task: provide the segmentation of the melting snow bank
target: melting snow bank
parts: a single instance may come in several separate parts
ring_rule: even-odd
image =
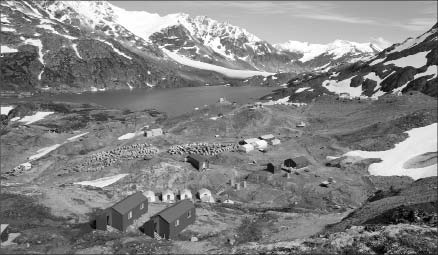
[[[117,175],[106,177],[101,178],[91,181],[76,182],[73,184],[85,185],[97,187],[102,188],[106,186],[110,185],[114,183],[128,175],[129,174],[119,174]]]
[[[133,138],[136,136],[140,135],[143,132],[135,132],[133,133],[128,133],[119,137],[118,140],[125,140]]]
[[[281,104],[284,105],[290,105],[299,106],[297,107],[306,105],[306,103],[299,103],[289,102],[289,96],[287,96],[287,97],[279,99],[274,101],[272,100],[262,103],[262,105],[268,105],[266,106],[273,105]]]
[[[56,144],[54,145],[40,149],[36,152],[38,153],[34,155],[29,157],[30,162],[31,161],[36,160],[44,156],[54,150],[61,146],[61,144]]]
[[[220,73],[228,77],[233,78],[240,78],[242,79],[258,75],[267,76],[273,75],[274,73],[263,72],[259,71],[245,70],[239,70],[231,69],[219,66],[198,61],[193,60],[180,55],[174,52],[169,51],[162,47],[163,52],[175,61],[181,64],[189,66],[200,69],[212,71]]]
[[[395,148],[385,151],[374,151],[370,152],[366,151],[352,151],[343,155],[348,156],[358,156],[364,158],[379,158],[383,161],[379,163],[374,163],[369,166],[368,170],[371,175],[390,176],[396,175],[401,176],[409,176],[416,179],[437,175],[437,164],[419,168],[405,168],[404,166],[406,162],[417,156],[430,152],[437,152],[437,123],[435,123],[427,126],[410,130],[406,132],[409,136],[407,139],[395,145]]]
[[[78,138],[83,136],[89,133],[90,132],[86,132],[69,138],[66,140],[71,141]]]
[[[8,115],[11,110],[15,108],[12,106],[1,106],[0,109],[0,114],[3,115]]]
[[[54,113],[55,112],[38,112],[33,115],[30,116],[26,116],[19,120],[19,122],[25,122],[26,125],[28,125],[35,122],[43,119],[47,116]]]

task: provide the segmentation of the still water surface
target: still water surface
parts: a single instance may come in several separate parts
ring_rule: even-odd
[[[67,94],[36,96],[29,98],[23,99],[23,101],[41,100],[47,100],[71,102],[82,103],[95,103],[110,108],[120,109],[139,110],[155,108],[160,111],[166,112],[170,117],[182,114],[192,110],[196,107],[200,107],[217,102],[220,97],[225,98],[231,102],[236,102],[242,104],[254,101],[269,93],[274,89],[266,87],[237,87],[215,86],[205,86],[203,87],[194,87],[167,89],[145,89],[119,90],[96,92],[87,92],[80,94]]]

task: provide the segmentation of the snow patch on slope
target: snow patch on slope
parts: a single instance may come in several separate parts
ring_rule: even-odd
[[[275,73],[262,72],[260,71],[242,70],[229,69],[224,67],[214,65],[198,61],[192,60],[173,52],[167,50],[162,47],[163,52],[167,55],[172,59],[181,64],[189,66],[200,69],[212,71],[220,73],[228,77],[233,78],[242,78],[242,79],[258,75],[267,76],[272,75]]]
[[[358,156],[364,158],[378,158],[382,159],[382,162],[374,163],[369,166],[368,170],[371,175],[386,176],[409,176],[415,179],[423,178],[437,175],[437,164],[420,168],[405,168],[404,165],[407,161],[417,156],[430,152],[436,152],[437,150],[436,143],[437,145],[437,123],[435,123],[424,127],[415,128],[406,132],[409,136],[407,139],[395,145],[395,148],[385,151],[351,151],[343,155],[346,156]]]
[[[112,184],[123,178],[129,174],[119,174],[117,175],[105,177],[90,181],[75,182],[74,184],[82,185],[91,186],[102,188]]]

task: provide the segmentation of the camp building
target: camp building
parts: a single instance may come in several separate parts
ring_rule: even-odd
[[[308,166],[310,164],[306,157],[302,156],[297,156],[299,157],[290,158],[285,160],[284,162],[284,166],[286,167],[290,167],[298,169],[301,168]]]
[[[144,231],[145,234],[154,238],[174,239],[181,231],[189,225],[195,222],[196,215],[194,203],[189,200],[185,199],[171,206],[166,208],[150,218],[150,220],[143,225]]]
[[[97,217],[96,222],[96,228],[100,230],[106,230],[108,225],[121,231],[125,231],[129,225],[130,225],[137,219],[142,215],[148,211],[148,200],[140,191],[129,196],[117,203],[111,207],[106,209],[102,214]]]
[[[186,160],[192,164],[195,168],[201,171],[205,170],[209,168],[209,160],[206,158],[200,155],[190,155],[188,156],[187,156]]]

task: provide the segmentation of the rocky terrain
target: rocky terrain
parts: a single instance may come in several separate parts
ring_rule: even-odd
[[[330,156],[340,156],[355,148],[385,150],[405,139],[404,131],[436,123],[436,99],[419,93],[364,101],[343,101],[334,96],[320,96],[301,106],[281,104],[262,106],[216,103],[171,119],[153,110],[134,112],[106,109],[97,105],[73,104],[58,102],[15,102],[16,107],[3,117],[1,152],[1,169],[12,169],[22,163],[30,162],[31,167],[13,175],[2,175],[2,217],[19,236],[13,245],[1,248],[8,253],[38,252],[75,253],[149,252],[164,253],[313,253],[329,250],[335,253],[350,252],[375,253],[418,250],[433,253],[437,248],[430,240],[436,239],[436,177],[414,180],[407,176],[373,176],[366,171],[370,165],[381,160],[346,157],[330,160]],[[135,191],[153,190],[158,193],[168,189],[177,192],[185,187],[195,192],[203,187],[212,190],[217,203],[211,204],[196,201],[197,221],[182,232],[175,241],[158,241],[145,236],[134,226],[126,233],[94,231],[89,222],[97,212]],[[270,132],[281,140],[281,144],[269,147],[265,152],[255,151],[248,153],[234,151],[234,145],[243,138],[256,137]],[[286,157],[304,155],[312,164],[304,170],[294,171],[288,176],[283,173],[273,174],[265,170],[268,163],[281,164]],[[210,169],[200,173],[189,163],[182,159],[187,152],[206,155],[210,161]],[[123,140],[118,139],[145,126],[161,126],[166,133],[162,136],[148,138],[141,135]],[[75,184],[121,174],[127,176],[104,188]],[[29,125],[16,120],[31,115],[37,111],[54,112]],[[165,207],[164,203],[150,203],[148,213],[138,222],[144,222],[154,213]],[[246,187],[238,190],[229,182],[246,180]],[[42,150],[58,144],[55,148],[40,156]],[[302,121],[306,121],[307,127],[296,127]],[[320,185],[328,179],[335,181],[328,185]],[[220,203],[226,199],[233,200],[234,204]],[[67,120],[77,120],[69,126]],[[192,237],[199,241],[191,242]]]

